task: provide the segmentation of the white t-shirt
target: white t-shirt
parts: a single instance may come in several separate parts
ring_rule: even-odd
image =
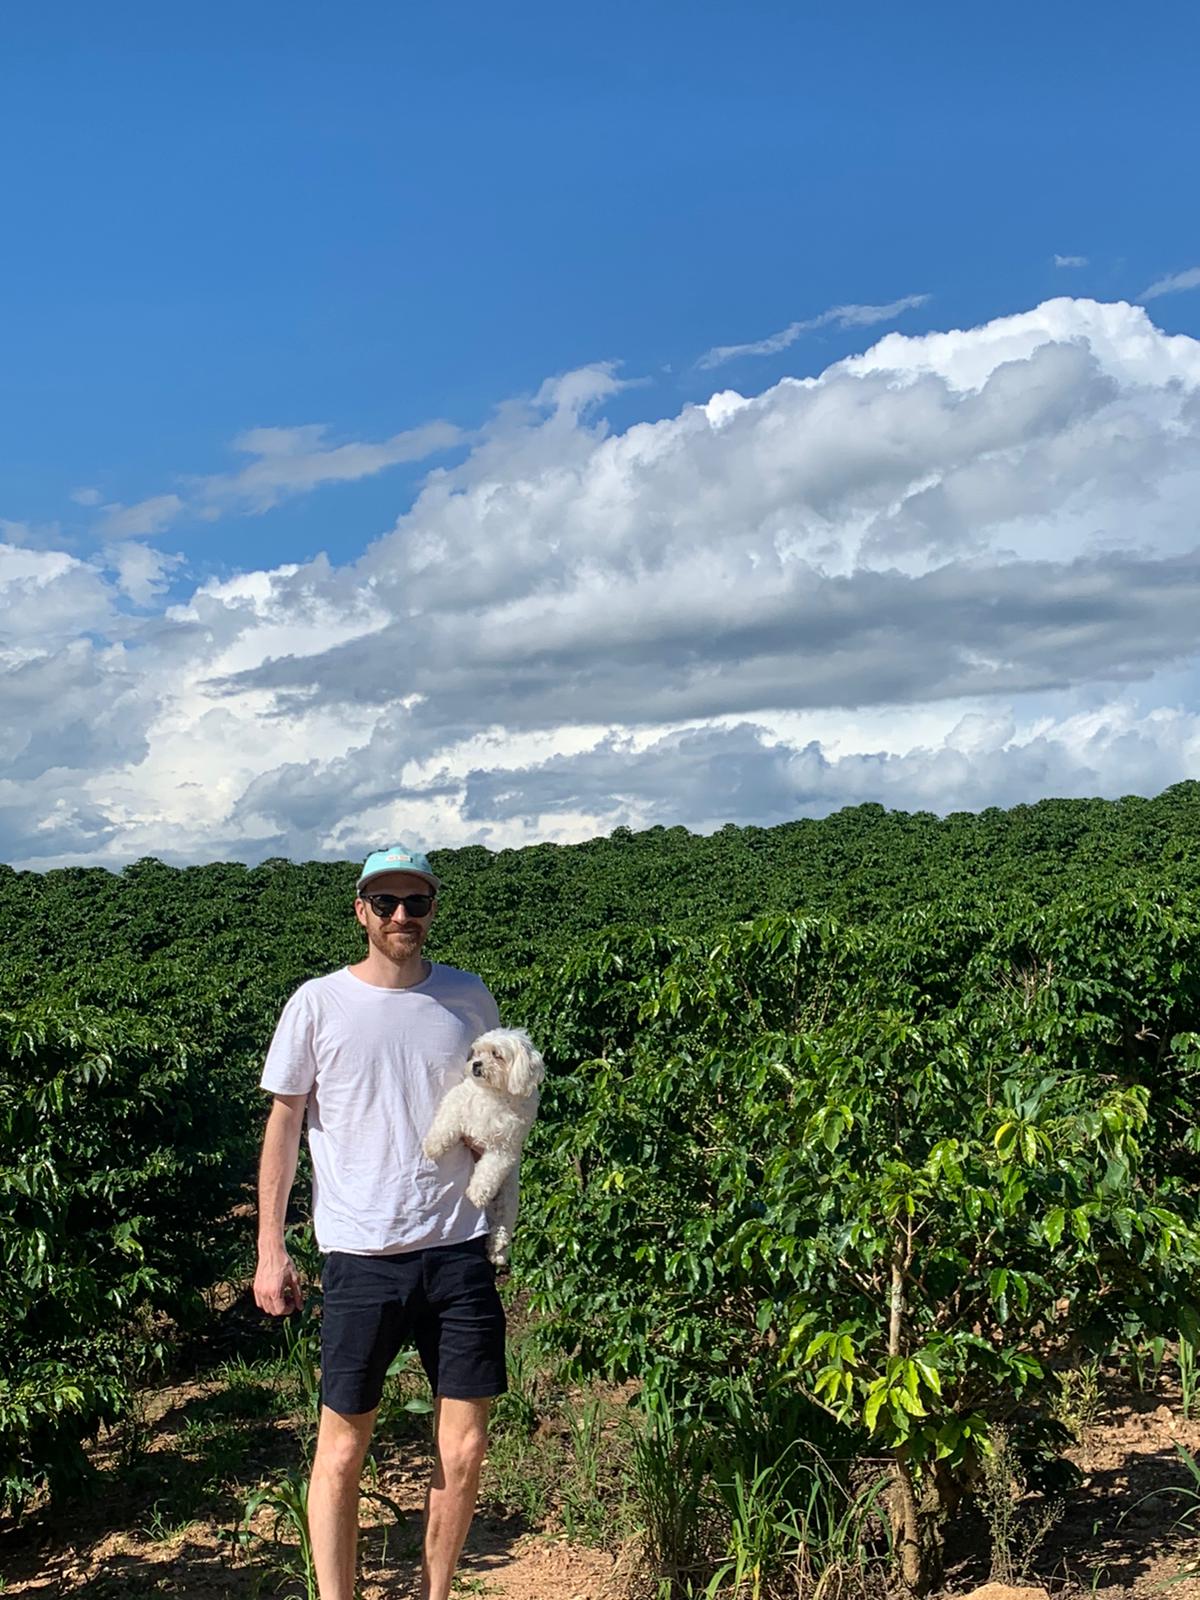
[[[471,1041],[499,1024],[496,1002],[478,976],[434,962],[428,978],[413,987],[394,991],[365,983],[345,968],[304,983],[286,1003],[269,1049],[260,1085],[270,1093],[307,1096],[308,1135],[313,1167],[313,1220],[320,1250],[386,1256],[438,1244],[460,1243],[488,1232],[485,1213],[465,1198],[475,1161],[465,1145],[433,1162],[420,1148],[445,1091],[462,1077]]]

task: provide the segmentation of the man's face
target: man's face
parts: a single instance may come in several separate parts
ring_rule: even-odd
[[[359,897],[355,903],[356,917],[366,930],[369,942],[388,959],[400,963],[420,953],[435,914],[433,906],[424,916],[413,916],[401,902],[386,916],[379,914],[366,898]],[[430,886],[425,879],[413,874],[398,872],[375,877],[366,885],[365,894],[371,897],[386,895],[397,897],[431,894]]]

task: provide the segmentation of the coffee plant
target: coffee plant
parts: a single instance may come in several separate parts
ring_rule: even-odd
[[[717,1406],[732,1375],[793,1384],[826,1418],[893,1460],[890,1514],[905,1583],[923,1591],[937,1579],[943,1526],[977,1470],[990,1427],[1041,1396],[1059,1365],[1124,1341],[1200,1332],[1200,1166],[1193,1108],[1200,1071],[1200,920],[1161,898],[1119,895],[1087,906],[1068,901],[1016,926],[954,909],[911,914],[878,934],[796,916],[757,919],[707,940],[682,939],[662,977],[641,982],[641,1034],[555,1084],[555,1125],[540,1130],[532,1157],[521,1267],[555,1339],[580,1371],[668,1383],[679,1404]]]
[[[508,1020],[532,1028],[552,1068],[526,1160],[514,1279],[534,1300],[542,1339],[581,1374],[638,1379],[647,1414],[713,1459],[755,1439],[739,1482],[754,1484],[793,1439],[828,1466],[829,1504],[856,1504],[851,1463],[862,1454],[888,1461],[887,1519],[905,1583],[920,1592],[936,1580],[946,1518],[976,1481],[991,1428],[1015,1427],[1061,1392],[1055,1377],[1108,1350],[1195,1349],[1200,1256],[1196,1095],[1200,1061],[1200,784],[1179,784],[1154,800],[1062,801],[942,819],[860,806],[826,819],[692,837],[681,829],[624,830],[580,846],[434,852],[445,886],[429,953],[483,973]],[[353,862],[172,867],[144,860],[118,874],[87,868],[0,875],[0,1498],[17,1505],[40,1485],[67,1488],[85,1470],[87,1440],[112,1421],[244,1249],[263,1106],[255,1083],[281,1003],[302,979],[357,957]]]
[[[252,1160],[247,1102],[203,1045],[187,1040],[165,1018],[35,1003],[0,1016],[0,1500],[17,1503],[40,1481],[60,1490],[78,1480],[86,1465],[80,1442],[121,1414],[131,1389],[161,1355],[168,1324],[193,1322],[203,1306],[199,1292],[226,1271],[237,1239],[229,1214]]]

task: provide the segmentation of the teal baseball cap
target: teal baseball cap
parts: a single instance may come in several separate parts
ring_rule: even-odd
[[[425,855],[404,845],[398,844],[373,852],[365,861],[356,886],[358,894],[373,878],[392,873],[408,873],[424,878],[436,894],[441,882],[433,872]]]

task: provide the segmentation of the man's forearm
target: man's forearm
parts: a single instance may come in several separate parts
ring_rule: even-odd
[[[281,1113],[281,1107],[272,1108],[265,1133],[260,1163],[258,1187],[258,1247],[260,1255],[283,1251],[286,1210],[295,1175],[298,1159],[300,1124],[303,1119]]]

